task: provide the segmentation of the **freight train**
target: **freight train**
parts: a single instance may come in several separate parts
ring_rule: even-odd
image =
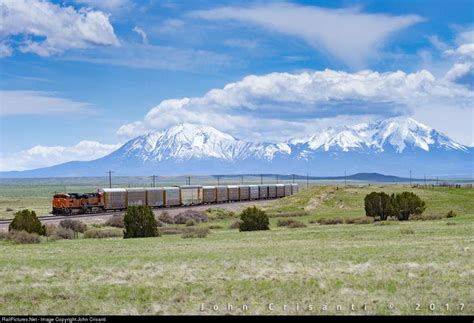
[[[137,206],[141,205],[155,208],[184,206],[233,202],[242,201],[268,199],[279,198],[291,195],[298,192],[298,184],[293,183],[291,184],[271,184],[249,185],[203,186],[194,185],[165,187],[139,188],[105,188],[99,189],[97,193],[58,193],[53,196],[52,205],[52,213],[56,215],[66,215],[125,210],[128,206]]]

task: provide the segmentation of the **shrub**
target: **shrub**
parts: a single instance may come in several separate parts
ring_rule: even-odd
[[[106,238],[117,237],[122,237],[123,235],[123,230],[122,230],[118,228],[108,228],[102,229],[92,228],[87,230],[84,234],[84,238],[89,239],[91,238],[96,239]]]
[[[174,221],[177,224],[185,224],[188,220],[192,219],[193,220],[197,223],[206,222],[208,221],[208,217],[202,213],[194,210],[187,210],[175,216]]]
[[[322,218],[318,220],[318,223],[321,225],[328,225],[343,224],[344,222],[345,221],[341,218]]]
[[[4,231],[0,231],[0,241],[3,240],[8,240],[9,234],[9,233]]]
[[[65,220],[60,221],[59,225],[62,227],[66,229],[70,229],[74,232],[79,232],[83,233],[86,229],[86,225],[82,222],[77,220],[67,219]]]
[[[282,212],[278,212],[278,211],[275,213],[269,213],[268,215],[270,218],[275,217],[294,217],[307,216],[309,213],[305,211],[296,211]]]
[[[48,237],[52,236],[54,232],[57,228],[57,226],[53,224],[46,224],[45,227],[45,235]]]
[[[213,229],[222,229],[224,228],[220,225],[212,225],[208,227],[208,228],[212,230]]]
[[[158,236],[159,234],[157,223],[152,210],[148,207],[144,206],[132,206],[128,208],[124,217],[124,238],[154,237]]]
[[[183,230],[182,228],[174,227],[164,227],[159,229],[160,234],[165,235],[169,235],[180,234],[184,231]]]
[[[220,208],[209,208],[206,210],[206,214],[207,214],[209,218],[214,219],[222,219],[233,218],[236,216],[234,212]]]
[[[239,227],[239,231],[250,231],[269,230],[269,219],[265,212],[255,206],[249,207],[243,210],[240,216],[242,222]]]
[[[358,217],[360,218],[355,218],[354,220],[354,224],[370,224],[375,222],[374,218],[368,217]]]
[[[205,238],[209,233],[209,229],[207,228],[185,228],[187,229],[183,230],[181,237],[184,238]]]
[[[396,194],[394,198],[394,202],[398,211],[398,219],[402,221],[409,219],[410,215],[421,215],[424,211],[426,209],[425,202],[420,199],[417,195],[411,192],[401,192],[403,193]]]
[[[288,224],[288,228],[301,228],[306,227],[306,224],[302,223],[304,222],[298,221],[292,221]]]
[[[14,210],[11,208],[6,208],[6,212],[11,212]]]
[[[311,219],[313,220],[309,220],[308,222],[309,224],[313,224],[318,223],[317,220]]]
[[[445,224],[450,225],[455,225],[458,223],[454,222],[448,222]]]
[[[52,233],[51,238],[52,240],[56,240],[65,239],[71,240],[75,238],[75,231],[71,230],[73,229],[62,227],[64,226],[60,226],[56,228],[56,230]]]
[[[401,229],[400,232],[402,234],[413,234],[415,233],[413,229],[409,228],[403,228],[405,229]]]
[[[20,211],[16,212],[13,220],[9,226],[9,231],[25,231],[28,233],[35,233],[39,235],[45,235],[45,227],[41,223],[37,217],[35,212],[27,209],[25,209]]]
[[[189,227],[190,226],[194,226],[196,225],[196,221],[192,219],[190,219],[186,221],[185,225]]]
[[[13,230],[9,232],[8,236],[8,240],[12,241],[19,244],[27,244],[40,243],[40,239],[38,234],[36,233],[31,233],[24,231],[17,231]]]
[[[113,215],[113,216],[107,219],[105,223],[105,226],[121,228],[124,228],[124,215]]]
[[[239,229],[241,224],[242,224],[242,221],[239,219],[235,221],[228,227],[231,229]]]
[[[385,220],[389,216],[395,215],[397,212],[396,206],[394,204],[393,195],[392,197],[387,194],[383,192],[373,192],[365,196],[364,202],[365,206],[366,216],[373,217],[379,216],[381,220]]]
[[[446,218],[452,218],[457,216],[457,214],[452,210],[451,210],[446,214]]]
[[[160,222],[168,224],[173,224],[175,223],[174,220],[167,211],[162,211],[158,218],[158,219]]]

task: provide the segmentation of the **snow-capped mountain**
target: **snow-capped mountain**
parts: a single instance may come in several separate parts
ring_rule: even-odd
[[[473,148],[461,145],[443,134],[410,118],[397,117],[370,124],[362,124],[329,129],[300,138],[290,139],[282,143],[252,142],[241,140],[209,126],[195,125],[187,123],[178,125],[162,131],[151,133],[134,138],[112,153],[102,158],[86,162],[71,162],[51,167],[21,172],[8,172],[1,174],[2,177],[55,176],[102,176],[109,168],[122,175],[142,175],[157,174],[164,175],[195,174],[287,173],[321,175],[329,176],[343,173],[376,172],[404,176],[411,170],[414,174],[467,176],[473,178]]]

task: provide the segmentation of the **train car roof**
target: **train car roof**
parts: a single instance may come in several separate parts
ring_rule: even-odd
[[[106,192],[126,192],[126,189],[124,188],[102,188],[101,191]]]
[[[142,191],[146,191],[146,188],[127,188],[124,190],[132,192]]]
[[[215,186],[205,185],[207,186],[202,186],[203,189],[214,189],[217,187]]]
[[[162,189],[167,190],[178,190],[181,188],[179,187],[173,186],[170,186],[166,187],[162,187]]]

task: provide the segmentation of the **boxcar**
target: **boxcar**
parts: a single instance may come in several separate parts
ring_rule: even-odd
[[[284,184],[284,196],[290,196],[292,193],[292,185],[290,184]]]
[[[128,188],[126,189],[127,193],[127,207],[132,206],[137,206],[146,205],[146,189],[140,188]]]
[[[249,198],[252,200],[259,199],[259,189],[258,185],[249,185]]]
[[[249,192],[249,186],[247,185],[239,185],[239,200],[249,200],[250,195]]]
[[[268,187],[268,197],[271,198],[276,198],[277,196],[277,189],[276,184],[269,184]]]
[[[264,199],[268,198],[268,185],[260,185],[258,186],[259,190],[259,197],[260,199]]]
[[[104,188],[100,191],[102,191],[104,195],[104,206],[106,210],[116,210],[125,209],[127,206],[127,191],[123,188]]]
[[[239,199],[239,186],[235,185],[229,185],[227,186],[228,192],[228,200],[231,201],[238,201]]]
[[[180,186],[181,196],[181,204],[184,205],[192,205],[201,204],[203,200],[202,197],[202,186]]]
[[[216,201],[219,202],[225,202],[229,201],[228,192],[228,188],[225,186],[217,186],[216,189]]]
[[[285,193],[284,195],[284,184],[276,184],[276,196],[277,198],[282,197],[284,197]]]
[[[215,186],[203,186],[202,189],[202,197],[203,203],[215,203],[217,200],[217,191]]]
[[[180,197],[180,189],[177,187],[165,187],[163,188],[164,192],[164,196],[165,206],[169,207],[172,206],[177,206],[181,204]]]
[[[165,202],[164,198],[164,194],[165,190],[162,188],[148,188],[147,191],[147,205],[151,207],[159,207],[164,206],[164,202]]]
[[[293,183],[292,186],[292,194],[294,194],[298,193],[299,189],[299,187],[297,183]]]

